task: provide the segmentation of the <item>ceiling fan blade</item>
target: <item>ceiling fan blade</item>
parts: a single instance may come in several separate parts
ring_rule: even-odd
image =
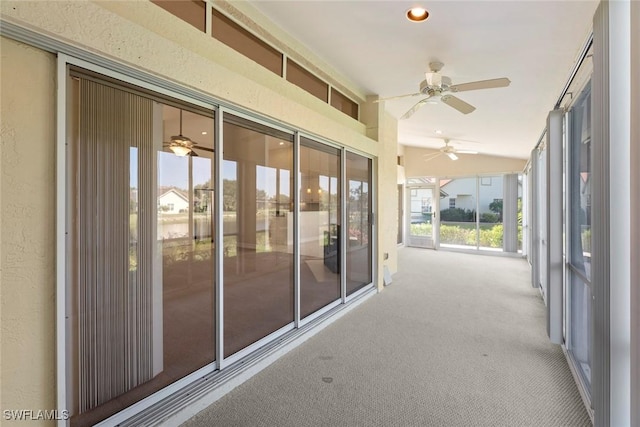
[[[215,152],[215,150],[211,148],[200,146],[199,145],[197,146],[192,147],[192,149],[194,148],[198,150],[201,150],[211,152]]]
[[[450,159],[455,161],[456,159],[457,161],[458,157],[455,153],[451,152],[447,152],[449,153],[445,153]]]
[[[382,101],[392,100],[397,99],[408,97],[419,96],[417,95],[422,95],[421,91],[416,93],[408,94],[390,97],[385,98],[381,98],[373,101],[374,103],[378,103]]]
[[[429,98],[431,98],[430,96],[424,99],[423,99],[417,103],[409,110],[402,116],[401,115],[400,120],[406,119],[410,117],[419,109],[424,105],[426,104]]]
[[[456,97],[451,95],[446,95],[441,97],[441,101],[446,104],[450,106],[464,114],[468,114],[474,111],[475,107]]]
[[[425,159],[423,160],[426,162],[433,160],[443,154],[442,152],[437,152],[439,153],[433,153],[428,155],[424,155]]]
[[[188,155],[192,157],[199,157],[199,155],[192,149],[191,149]]]
[[[494,79],[464,83],[450,86],[450,91],[456,93],[454,92],[459,92],[475,90],[493,88],[506,87],[510,85],[510,80],[507,78],[497,78],[499,79]]]

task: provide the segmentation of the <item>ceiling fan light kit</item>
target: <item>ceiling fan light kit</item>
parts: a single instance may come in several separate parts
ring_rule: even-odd
[[[203,147],[196,147],[197,143],[182,134],[183,109],[180,109],[179,126],[179,135],[170,137],[170,142],[166,142],[164,146],[169,148],[176,156],[183,157],[189,155],[194,157],[198,157],[198,155],[194,150],[194,148],[210,152],[214,152],[213,148]],[[202,132],[203,136],[207,132]]]

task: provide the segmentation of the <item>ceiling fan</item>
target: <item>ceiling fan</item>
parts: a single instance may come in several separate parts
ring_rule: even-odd
[[[505,87],[509,86],[510,82],[509,78],[501,78],[471,82],[453,85],[450,77],[439,74],[444,64],[440,62],[431,62],[429,65],[431,72],[425,73],[425,79],[420,84],[420,92],[380,99],[375,101],[376,102],[421,95],[427,95],[427,97],[421,100],[403,115],[399,119],[406,119],[412,116],[419,108],[428,103],[434,103],[438,98],[445,104],[455,109],[464,114],[468,114],[474,111],[475,107],[455,96],[448,94],[448,92],[454,93],[474,90]]]
[[[194,141],[187,137],[182,134],[182,114],[184,110],[180,109],[180,119],[179,124],[180,128],[179,135],[171,137],[169,142],[165,142],[162,146],[167,147],[176,155],[181,157],[189,155],[189,156],[198,157],[198,154],[193,150],[195,149],[212,152],[215,152],[212,148],[196,146],[199,145]]]
[[[459,160],[457,154],[478,154],[478,151],[468,150],[458,150],[454,147],[449,145],[450,139],[445,138],[444,141],[445,145],[438,150],[440,151],[436,153],[424,154],[425,161],[430,161],[443,154],[445,154],[452,160]]]

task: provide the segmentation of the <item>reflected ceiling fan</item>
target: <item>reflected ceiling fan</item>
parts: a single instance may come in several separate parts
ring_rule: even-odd
[[[453,85],[450,77],[439,74],[444,64],[440,62],[431,62],[429,65],[431,72],[425,73],[425,79],[420,84],[420,92],[380,99],[374,102],[376,102],[422,95],[427,95],[427,97],[421,100],[403,115],[399,119],[406,119],[412,116],[419,108],[428,103],[434,103],[438,98],[445,104],[455,109],[464,114],[468,114],[474,111],[475,107],[471,105],[459,98],[448,93],[454,93],[475,90],[505,87],[509,86],[510,82],[508,78],[501,78],[471,82]]]
[[[457,154],[478,154],[478,151],[468,150],[458,150],[454,147],[449,145],[451,140],[445,137],[443,140],[445,145],[438,150],[440,151],[436,153],[424,154],[425,161],[429,161],[434,159],[438,157],[443,154],[447,155],[451,160],[459,160]]]
[[[176,155],[181,157],[189,155],[189,156],[198,157],[198,154],[193,150],[196,149],[210,152],[214,152],[214,149],[211,148],[198,146],[196,142],[187,137],[182,134],[182,115],[183,111],[184,110],[180,109],[180,116],[179,127],[180,125],[179,135],[171,137],[169,142],[165,142],[162,146],[167,147]]]

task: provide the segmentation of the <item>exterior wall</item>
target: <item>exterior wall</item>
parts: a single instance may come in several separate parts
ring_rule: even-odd
[[[55,74],[56,56],[1,37],[1,88],[0,215],[0,295],[1,325],[0,406],[1,410],[51,410],[55,408],[55,217]],[[28,425],[40,425],[34,421]]]
[[[470,176],[480,174],[519,173],[523,171],[526,164],[526,159],[518,159],[484,155],[469,155],[461,154],[458,160],[454,161],[443,155],[427,162],[422,159],[425,154],[437,153],[437,150],[407,146],[404,148],[405,170],[407,178],[427,176],[452,177],[457,177]]]
[[[180,196],[174,191],[171,191],[166,193],[159,197],[159,204],[161,208],[165,206],[167,210],[163,210],[162,212],[168,214],[173,214],[183,212],[189,208],[189,202]],[[168,208],[173,207],[173,210]]]
[[[488,186],[480,185],[480,194],[476,194],[476,180],[470,181],[461,181],[455,180],[441,186],[441,190],[448,194],[448,196],[440,200],[440,206],[441,210],[449,208],[449,201],[452,197],[456,199],[456,208],[476,210],[476,199],[479,199],[479,213],[491,212],[488,206],[496,199],[504,199],[503,184],[503,176],[496,177],[492,176],[492,185]]]
[[[363,123],[356,121],[205,34],[184,23],[148,0],[123,2],[60,1],[47,3],[46,9],[40,1],[4,1],[0,4],[2,19],[31,28],[46,35],[130,66],[186,85],[225,101],[342,144],[376,157],[378,259],[377,286],[382,288],[382,264],[386,264],[393,273],[396,269],[396,203],[383,203],[392,196],[395,201],[397,173],[396,162],[397,143],[396,120],[380,111],[375,138],[371,137]],[[54,409],[56,396],[55,369],[55,202],[56,68],[55,55],[2,38],[2,174],[0,178],[0,198],[2,202],[1,242],[2,352],[2,409]],[[186,68],[175,64],[190,64]]]

